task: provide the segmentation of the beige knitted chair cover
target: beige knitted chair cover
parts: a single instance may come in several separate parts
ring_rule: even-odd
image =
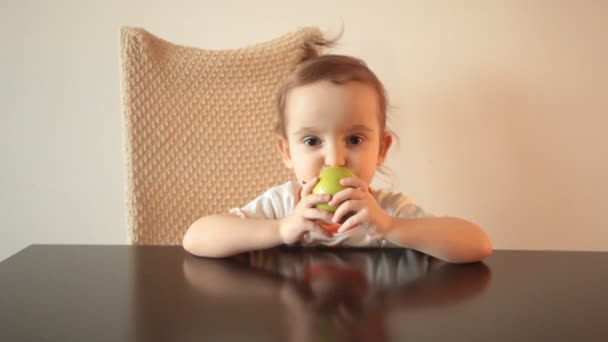
[[[323,37],[317,28],[304,28],[270,41],[238,49],[219,51],[180,46],[159,38],[141,29],[124,27],[121,32],[122,80],[122,99],[126,139],[128,224],[130,242],[134,244],[180,245],[187,227],[199,217],[215,213],[226,213],[229,208],[242,206],[270,187],[290,179],[291,174],[282,164],[275,146],[274,124],[276,118],[274,100],[279,82],[303,56],[302,44],[311,39]]]

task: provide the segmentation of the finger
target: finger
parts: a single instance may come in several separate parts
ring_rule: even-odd
[[[353,225],[345,226],[343,225],[341,226],[336,233],[339,234],[353,230],[357,229],[362,225],[358,224]]]
[[[356,214],[356,212],[354,211],[349,211],[349,212],[342,216],[338,218],[336,218],[336,221],[333,221],[333,216],[332,219],[332,223],[337,224],[341,224],[345,223],[347,219]]]
[[[340,205],[336,211],[333,216],[332,221],[336,223],[342,222],[344,217],[345,217],[351,212],[359,212],[364,205],[362,200],[349,200],[344,202]]]
[[[318,177],[314,177],[309,181],[308,181],[303,185],[302,189],[301,196],[304,197],[312,193],[312,190],[317,183],[319,179]]]
[[[365,198],[365,193],[358,189],[346,188],[333,195],[329,205],[335,206],[339,206],[345,201],[350,199],[359,200]]]
[[[362,180],[358,178],[351,177],[347,177],[342,179],[341,178],[340,184],[344,186],[354,188],[358,188],[362,190],[363,192],[367,192],[369,191],[369,187],[367,183]]]
[[[331,195],[325,194],[310,194],[302,197],[302,202],[305,206],[309,208],[321,203],[326,203],[331,200]]]
[[[333,215],[333,213],[329,212],[328,211],[314,208],[309,208],[304,211],[303,216],[305,218],[311,220],[320,220],[328,222],[331,222]]]
[[[363,223],[363,216],[365,216],[361,213],[357,213],[345,221],[338,230],[338,233],[342,233],[352,229],[356,228]]]
[[[361,211],[359,211],[349,217],[344,222],[339,229],[340,233],[351,229],[363,223],[365,218],[366,214]]]

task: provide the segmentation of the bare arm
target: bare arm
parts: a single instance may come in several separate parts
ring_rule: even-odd
[[[313,231],[329,236],[329,233],[317,224],[316,220],[331,221],[331,213],[315,208],[316,204],[329,201],[329,195],[314,195],[310,193],[319,178],[315,178],[302,188],[301,199],[292,212],[286,217],[278,220],[260,219],[244,219],[239,217],[224,215],[214,215],[201,218],[190,226],[183,239],[183,246],[189,252],[198,256],[213,257],[225,257],[244,252],[269,248],[284,244],[292,244],[298,242],[303,235]]]
[[[449,262],[460,263],[480,261],[492,254],[492,245],[486,233],[478,226],[463,219],[451,217],[405,218],[390,217],[387,223],[384,236],[386,240],[402,247],[414,249]]]
[[[333,217],[333,222],[340,222],[349,211],[357,213],[347,219],[337,232],[343,232],[362,224],[368,225],[376,228],[372,235],[375,239],[385,239],[392,243],[406,248],[410,248],[452,263],[459,263],[480,261],[492,253],[492,245],[486,233],[476,225],[461,218],[447,217],[402,218],[389,216],[380,206],[369,190],[368,185],[360,179],[354,178],[343,178],[340,183],[348,188],[337,193],[331,200],[330,205],[340,205]]]
[[[183,239],[183,245],[186,250],[191,253],[199,256],[212,257],[224,257],[248,251],[264,249],[274,247],[283,243],[279,232],[279,220],[271,220],[245,219],[239,217],[226,215],[215,215],[203,217],[199,219],[190,226]]]

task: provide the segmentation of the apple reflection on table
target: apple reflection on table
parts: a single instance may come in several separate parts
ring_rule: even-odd
[[[388,340],[386,329],[386,319],[391,313],[451,305],[475,297],[490,283],[491,272],[484,263],[450,264],[412,250],[396,248],[377,249],[333,248],[301,248],[287,247],[262,251],[250,252],[226,259],[212,259],[188,257],[184,261],[184,274],[188,282],[198,290],[208,295],[250,298],[254,297],[279,298],[285,314],[283,315],[286,339],[290,341],[335,340],[368,340],[379,341]]]

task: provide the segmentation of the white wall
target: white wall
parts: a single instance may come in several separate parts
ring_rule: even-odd
[[[499,249],[608,250],[608,219],[606,214],[608,193],[608,139],[604,132],[608,126],[608,1],[489,1],[318,1],[241,0],[223,1],[91,1],[30,1],[3,0],[0,12],[0,76],[0,147],[1,159],[0,196],[0,261],[31,243],[88,243],[117,244],[126,242],[122,121],[120,107],[118,30],[121,25],[139,26],[176,43],[213,49],[230,48],[271,39],[301,26],[315,25],[330,33],[338,32],[343,22],[346,30],[337,53],[353,54],[366,60],[387,86],[393,105],[391,126],[401,136],[401,147],[393,150],[389,164],[396,173],[395,188],[408,193],[430,212],[462,216],[483,225]]]

